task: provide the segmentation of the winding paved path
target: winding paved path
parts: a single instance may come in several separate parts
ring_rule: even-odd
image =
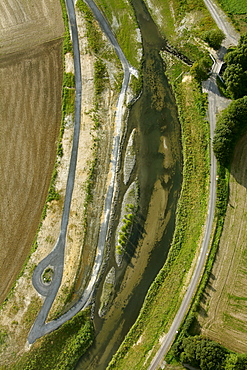
[[[79,141],[81,110],[81,93],[82,89],[81,78],[81,70],[78,34],[73,0],[66,0],[67,10],[71,29],[73,46],[74,58],[76,92],[74,133],[69,172],[67,182],[63,213],[61,223],[60,234],[52,252],[41,261],[35,270],[33,276],[32,281],[35,288],[40,294],[46,297],[43,305],[32,327],[28,337],[28,342],[31,344],[37,339],[46,334],[55,330],[64,323],[89,304],[95,287],[103,260],[105,244],[108,231],[110,217],[113,205],[113,200],[116,183],[116,174],[118,161],[124,102],[131,73],[137,76],[137,71],[129,64],[107,22],[92,0],[85,0],[92,10],[102,29],[105,33],[114,47],[123,67],[124,73],[124,77],[116,111],[115,130],[113,145],[111,167],[111,178],[106,197],[104,211],[104,222],[101,224],[96,256],[90,280],[79,301],[67,312],[56,320],[46,323],[46,319],[56,296],[62,280],[64,264],[64,253],[69,215],[74,183]],[[48,285],[43,282],[42,275],[45,269],[51,267],[54,272],[52,282]]]
[[[216,124],[216,115],[220,110],[224,108],[229,104],[228,100],[220,96],[216,81],[216,77],[219,72],[223,62],[222,61],[227,48],[231,45],[236,45],[238,41],[238,34],[234,31],[232,26],[228,23],[224,14],[211,0],[204,0],[205,3],[218,26],[226,35],[224,42],[225,47],[221,48],[218,54],[216,54],[210,78],[203,84],[204,89],[208,94],[208,108],[210,127],[210,135],[211,139],[210,152],[210,159],[211,163],[210,170],[210,189],[207,219],[205,229],[204,236],[196,266],[190,283],[180,307],[167,334],[164,338],[159,349],[153,359],[148,369],[149,370],[154,370],[160,367],[164,368],[163,358],[171,347],[177,332],[190,306],[192,298],[194,294],[202,276],[208,252],[213,220],[214,216],[216,196],[216,159],[213,152],[212,145],[212,141]]]

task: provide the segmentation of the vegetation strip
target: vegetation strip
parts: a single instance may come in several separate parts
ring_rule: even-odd
[[[196,321],[197,312],[199,308],[202,297],[209,280],[211,272],[218,248],[218,246],[223,229],[228,200],[229,180],[229,173],[223,166],[218,163],[217,174],[217,191],[215,219],[214,221],[215,225],[211,244],[210,251],[206,264],[203,276],[193,300],[191,307],[182,325],[178,335],[171,350],[166,357],[167,363],[174,363],[174,358],[182,362],[184,361],[180,355],[183,351],[179,349],[184,338],[186,338],[190,336]]]
[[[14,370],[43,370],[47,369],[58,370],[66,370],[74,368],[78,360],[92,343],[94,334],[93,326],[90,320],[90,312],[88,310],[79,313],[71,320],[67,322],[56,331],[40,339],[39,346],[37,347],[33,347],[25,354],[20,358],[12,368]],[[5,367],[1,368],[5,370]]]

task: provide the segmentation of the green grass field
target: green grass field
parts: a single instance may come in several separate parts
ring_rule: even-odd
[[[229,12],[235,14],[246,14],[247,12],[247,1],[245,0],[219,0],[223,7],[225,9]]]
[[[242,33],[247,32],[247,1],[245,0],[218,0],[218,2],[222,8],[229,17],[231,21],[238,32]]]

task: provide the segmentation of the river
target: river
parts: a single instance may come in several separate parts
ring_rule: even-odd
[[[165,43],[142,0],[135,0],[133,4],[138,23],[141,30],[144,54],[143,61],[143,91],[140,97],[130,110],[126,142],[132,130],[136,127],[136,165],[132,174],[132,178],[138,178],[139,188],[139,202],[138,223],[136,223],[129,253],[124,260],[122,266],[118,269],[114,257],[114,237],[112,237],[110,253],[104,275],[105,276],[113,265],[116,270],[116,287],[114,299],[109,311],[102,319],[97,315],[102,287],[102,282],[99,286],[96,294],[94,322],[96,334],[94,344],[80,360],[76,369],[105,369],[137,317],[148,289],[157,274],[165,261],[173,235],[175,223],[175,213],[182,180],[182,164],[180,126],[177,116],[176,104],[166,77],[164,64],[159,54]],[[123,183],[120,183],[118,203],[116,210],[116,220],[113,229],[117,224],[119,211],[126,187]],[[127,146],[123,145],[123,155]]]

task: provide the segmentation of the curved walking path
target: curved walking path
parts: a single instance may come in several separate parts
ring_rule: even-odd
[[[129,64],[107,22],[92,0],[84,0],[92,10],[102,29],[105,33],[114,47],[123,67],[124,73],[124,77],[116,111],[115,130],[113,145],[111,167],[111,178],[106,197],[104,211],[104,222],[101,224],[96,256],[90,280],[79,301],[66,313],[55,320],[46,323],[46,319],[56,296],[62,280],[64,264],[64,253],[69,215],[74,183],[78,149],[80,127],[81,109],[81,93],[82,89],[81,78],[81,70],[78,34],[73,0],[66,0],[67,11],[71,28],[74,56],[75,78],[76,95],[75,104],[75,114],[74,133],[69,172],[67,181],[66,192],[59,236],[55,246],[51,253],[42,260],[34,271],[32,281],[35,288],[40,294],[46,297],[43,305],[32,327],[28,337],[28,341],[31,345],[37,339],[46,334],[55,330],[64,323],[89,304],[94,290],[103,260],[104,250],[109,224],[116,182],[116,174],[118,162],[121,131],[124,102],[129,81],[131,74],[137,75],[137,71]],[[51,283],[46,285],[43,281],[42,276],[45,269],[49,268],[50,266],[54,271]]]
[[[232,26],[228,23],[224,14],[211,0],[204,0],[206,6],[220,29],[224,32],[226,37],[223,44],[224,45],[215,56],[212,72],[210,77],[203,85],[204,91],[208,93],[208,109],[210,128],[210,136],[211,140],[210,151],[210,190],[208,208],[208,212],[204,234],[200,252],[195,269],[188,288],[178,311],[168,332],[162,341],[159,349],[153,359],[148,369],[149,370],[154,370],[160,368],[165,368],[165,362],[162,360],[170,348],[173,342],[177,332],[191,304],[191,300],[195,293],[202,276],[209,249],[209,244],[215,210],[216,194],[216,159],[213,152],[212,142],[216,125],[216,114],[223,109],[229,104],[229,100],[220,96],[216,81],[216,77],[220,71],[223,61],[223,57],[226,51],[226,48],[232,45],[236,45],[238,41],[238,34],[234,31]]]

